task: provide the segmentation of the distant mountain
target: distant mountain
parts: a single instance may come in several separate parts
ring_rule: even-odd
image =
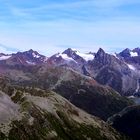
[[[119,92],[120,94],[131,95],[138,91],[138,83],[140,75],[137,70],[140,68],[139,62],[140,56],[139,58],[140,49],[138,48],[137,48],[133,50],[126,49],[120,53],[114,55],[106,53],[103,49],[100,48],[97,53],[91,53],[84,54],[74,49],[69,48],[62,53],[58,53],[48,58],[46,56],[42,55],[35,51],[31,50],[23,52],[19,52],[14,54],[6,55],[8,54],[0,54],[0,67],[1,65],[0,72],[2,73],[10,73],[11,69],[14,70],[20,69],[22,71],[27,69],[27,71],[31,70],[32,72],[31,67],[35,67],[41,65],[46,65],[51,67],[56,66],[66,66],[71,68],[84,75],[89,76],[97,80],[99,83],[110,86]],[[8,68],[8,72],[7,71]]]
[[[139,69],[140,71],[140,48],[136,48],[132,50],[128,49],[126,49],[119,53],[118,56],[119,58],[124,60],[126,62],[132,65],[134,65],[132,66],[136,68],[134,69]]]
[[[135,57],[140,56],[140,48],[136,48],[132,50],[131,50],[127,48],[118,54],[120,55],[120,56],[124,58],[131,57]]]
[[[72,58],[77,62],[83,62],[87,61],[85,62],[90,61],[94,59],[94,53],[89,53],[83,54],[85,53],[80,53],[79,51],[71,49],[72,48],[69,48],[62,53],[63,54],[67,54],[67,56]]]
[[[47,64],[51,66],[66,66],[71,68],[87,76],[89,76],[95,79],[100,83],[105,85],[109,85],[120,93],[124,95],[130,95],[136,92],[137,90],[138,77],[139,73],[137,72],[138,66],[137,67],[133,64],[129,62],[122,58],[122,56],[129,57],[138,55],[137,54],[139,49],[138,48],[131,51],[129,49],[125,49],[122,53],[118,54],[114,54],[114,55],[106,53],[102,48],[99,49],[97,53],[90,53],[84,54],[74,49],[68,48],[68,49],[63,52],[64,53],[59,53],[54,55],[47,60]]]
[[[90,52],[91,53],[85,53],[87,54],[81,53],[78,51],[74,49],[68,48],[68,49],[63,52],[64,53],[59,53],[54,55],[49,58],[48,57],[47,64],[53,66],[51,65],[56,66],[66,66],[70,67],[79,72],[86,75],[89,75],[89,73],[87,72],[85,67],[84,66],[86,63],[93,60],[95,56],[95,54]]]
[[[68,49],[63,52],[64,53],[59,53],[54,55],[48,59],[48,63],[49,61],[51,62],[57,64],[55,65],[60,64],[67,64],[71,62],[72,64],[72,62],[78,64],[79,66],[79,64],[83,65],[85,63],[94,59],[94,53],[89,53],[83,54],[85,53],[80,53],[80,52],[74,49],[68,48]]]
[[[46,61],[46,57],[40,54],[36,51],[33,51],[31,48],[31,50],[23,52],[16,52],[18,53],[8,55],[4,54],[0,54],[0,61],[3,61],[1,62],[0,63],[4,63],[10,65],[35,65],[44,63]]]
[[[121,94],[124,95],[132,95],[139,91],[139,84],[140,74],[138,70],[140,69],[140,49],[138,48],[132,49],[134,50],[126,49],[118,54],[110,54],[106,53],[101,47],[97,52],[98,53],[87,53],[85,54],[78,51],[74,49],[68,48],[68,49],[61,53],[54,54],[53,56],[49,57],[42,55],[35,51],[31,50],[23,52],[19,52],[14,54],[0,54],[0,73],[12,73],[9,71],[19,69],[22,71],[33,71],[34,67],[44,65],[46,65],[50,67],[61,66],[65,66],[71,68],[76,71],[87,76],[89,76],[96,80],[101,84],[110,86]],[[24,72],[22,75],[24,75],[27,77]]]
[[[112,55],[107,53],[102,49],[100,48],[96,54],[94,60],[87,63],[85,67],[86,67],[86,69],[90,74],[93,77],[100,83],[105,85],[109,85],[110,86],[116,90],[120,93],[124,95],[124,94],[128,94],[134,93],[137,87],[137,77],[135,72],[132,66],[128,64],[124,61],[120,59],[115,55]]]

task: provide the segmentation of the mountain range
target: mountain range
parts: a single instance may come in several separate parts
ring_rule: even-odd
[[[1,107],[0,111],[2,115],[0,118],[0,138],[3,139],[19,140],[32,139],[42,139],[46,140],[53,139],[61,139],[68,140],[72,139],[76,140],[93,139],[97,140],[106,139],[111,140],[132,139],[136,139],[137,133],[133,131],[133,135],[127,131],[124,131],[126,122],[121,120],[122,118],[114,117],[120,114],[125,115],[122,110],[129,113],[129,108],[135,112],[136,108],[132,106],[138,106],[134,98],[138,99],[140,92],[140,48],[136,48],[132,50],[126,49],[119,53],[110,54],[105,52],[101,47],[97,52],[82,53],[74,49],[69,48],[61,53],[57,53],[49,57],[40,54],[36,51],[32,50],[10,54],[6,54],[0,53],[0,101]],[[116,121],[119,121],[119,128],[116,124]],[[138,131],[138,126],[133,130]],[[139,111],[137,111],[137,116],[139,116]],[[133,123],[136,119],[132,119]]]
[[[59,53],[55,54],[50,57],[47,57],[38,53],[37,51],[33,51],[32,49],[28,51],[15,53],[16,54],[5,54],[1,53],[0,56],[0,67],[1,65],[0,72],[3,73],[10,74],[9,69],[14,69],[12,70],[21,69],[26,69],[30,67],[30,69],[34,67],[38,67],[42,65],[45,65],[45,67],[65,66],[74,70],[86,76],[88,76],[92,78],[102,85],[107,85],[111,87],[121,94],[121,95],[125,95],[129,96],[134,95],[138,95],[139,93],[139,82],[140,72],[139,74],[140,65],[139,61],[140,57],[140,48],[136,48],[132,50],[128,49],[126,49],[121,52],[117,54],[110,54],[106,53],[103,49],[100,48],[97,52],[98,53],[90,52],[85,54],[78,51],[74,49],[68,48],[68,49],[63,52],[64,53]]]

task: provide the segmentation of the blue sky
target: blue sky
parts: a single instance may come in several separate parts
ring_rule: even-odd
[[[140,4],[139,0],[86,0],[0,0],[0,52],[11,53],[11,52],[27,50],[31,48],[40,52],[46,55],[50,55],[59,52],[63,51],[69,47],[74,48],[83,52],[87,52],[91,51],[96,52],[100,46],[108,52],[118,52],[125,48],[131,48],[140,47],[140,9],[139,11]]]

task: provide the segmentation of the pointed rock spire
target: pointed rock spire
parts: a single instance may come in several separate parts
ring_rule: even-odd
[[[119,55],[122,57],[126,57],[124,58],[129,57],[130,57],[130,52],[132,51],[128,48],[126,48],[126,49],[119,53]]]
[[[99,48],[99,50],[97,52],[96,56],[104,56],[105,55],[105,51],[101,48]]]
[[[70,48],[69,48],[62,53],[62,54],[66,54],[70,57],[72,57],[72,55],[77,51]]]

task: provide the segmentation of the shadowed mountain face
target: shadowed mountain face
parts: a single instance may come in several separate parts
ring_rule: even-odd
[[[134,106],[127,108],[118,114],[115,115],[108,120],[108,121],[114,128],[122,133],[123,133],[128,136],[129,136],[134,140],[139,140],[139,136],[140,124],[140,106]]]

